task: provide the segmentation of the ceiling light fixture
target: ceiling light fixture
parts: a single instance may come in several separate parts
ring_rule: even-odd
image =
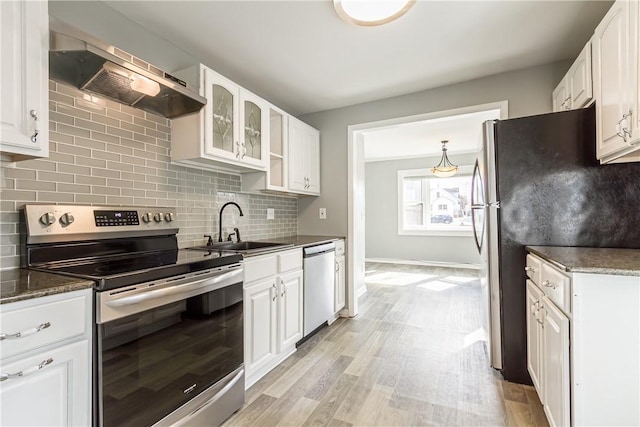
[[[392,21],[402,16],[412,7],[416,0],[334,0],[334,7],[338,15],[347,22],[363,26],[378,26]]]
[[[435,167],[431,168],[431,172],[438,177],[449,177],[454,175],[458,171],[458,166],[452,164],[448,158],[446,144],[450,141],[446,140],[442,140],[442,157],[439,163]]]

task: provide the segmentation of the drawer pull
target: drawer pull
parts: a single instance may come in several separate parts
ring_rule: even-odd
[[[556,285],[555,285],[548,280],[544,280],[546,281],[543,281],[543,286],[546,287],[554,289],[556,289]]]
[[[535,268],[530,266],[527,266],[523,269],[527,272],[535,272]]]
[[[51,326],[50,322],[41,323],[38,327],[25,330],[25,331],[14,333],[16,334],[3,334],[5,333],[0,334],[0,341],[10,338],[19,338],[31,335],[36,333]]]
[[[13,378],[21,377],[38,371],[42,369],[49,364],[53,363],[53,358],[49,358],[44,360],[38,365],[18,372],[13,374],[0,374],[0,382]]]

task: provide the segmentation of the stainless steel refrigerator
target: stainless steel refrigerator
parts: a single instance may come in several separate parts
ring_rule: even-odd
[[[590,108],[505,120],[489,121],[484,124],[482,145],[474,168],[471,200],[475,241],[481,255],[482,271],[481,278],[484,312],[483,324],[487,339],[487,350],[492,366],[500,371],[506,380],[519,383],[531,384],[526,362],[525,245],[640,248],[640,163],[600,165],[595,156],[595,108]]]

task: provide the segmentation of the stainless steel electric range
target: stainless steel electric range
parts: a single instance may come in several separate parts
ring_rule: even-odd
[[[108,427],[164,425],[218,425],[244,404],[242,256],[227,252],[179,250],[177,243],[177,214],[174,208],[117,207],[61,205],[25,205],[21,211],[24,227],[23,265],[27,268],[94,280],[95,286],[94,373],[94,425]]]

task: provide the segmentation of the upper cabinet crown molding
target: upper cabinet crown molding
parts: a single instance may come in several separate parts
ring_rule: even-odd
[[[640,127],[638,115],[640,104],[639,62],[640,58],[639,24],[640,16],[638,0],[617,0],[610,9],[596,29],[593,38],[593,57],[594,93],[596,100],[596,154],[601,163],[640,161]]]
[[[0,152],[12,155],[14,160],[37,157],[47,157],[49,153],[49,142],[48,138],[49,122],[48,87],[49,74],[48,59],[49,22],[47,1],[8,0],[0,2],[1,40],[0,91],[2,95],[0,99]]]

